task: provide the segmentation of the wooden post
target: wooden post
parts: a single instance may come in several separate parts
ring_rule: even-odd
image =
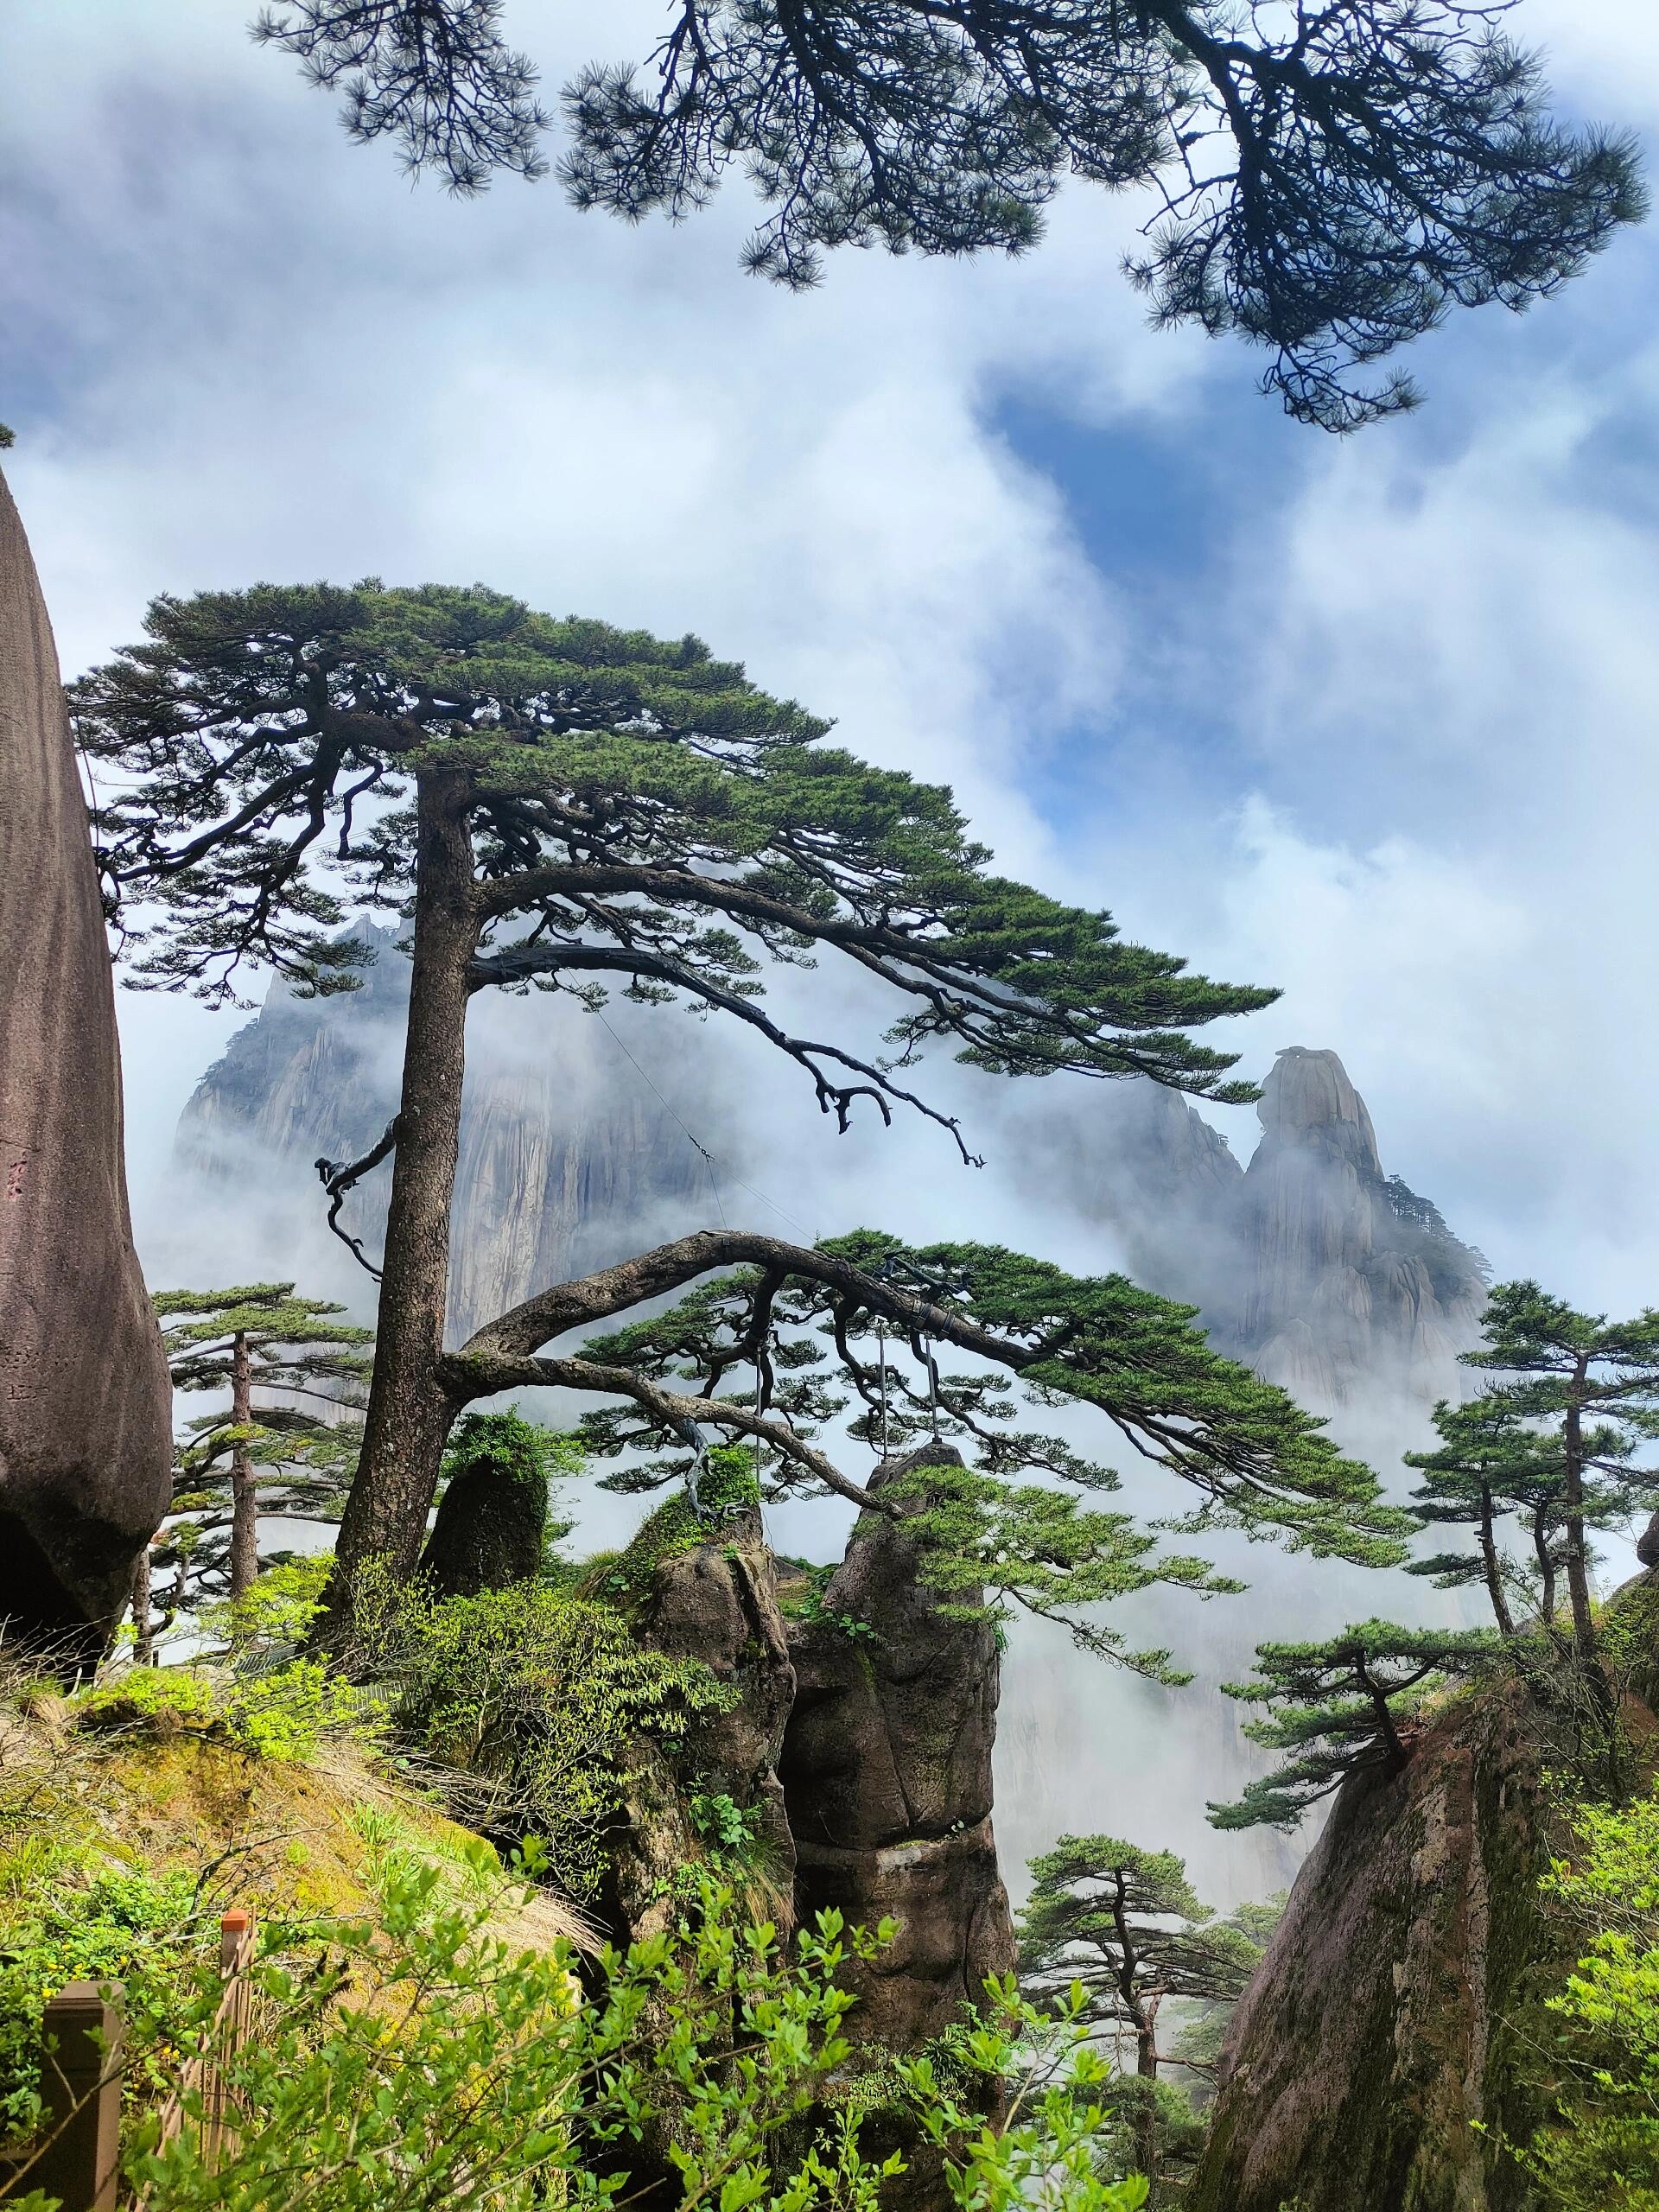
[[[224,1988],[207,2048],[183,2066],[177,2090],[162,2110],[157,2144],[166,2145],[183,2133],[188,2118],[204,2162],[213,2171],[224,2157],[234,2155],[239,2143],[234,2107],[220,2069],[245,2043],[251,2015],[252,1987],[249,1973],[256,1952],[256,1923],[252,1912],[237,1907],[222,1915],[219,1966]],[[200,2098],[200,2121],[186,2114],[187,2101],[194,2095]],[[146,2193],[137,2199],[139,2212],[149,2202]]]
[[[27,2170],[27,2183],[61,2200],[64,2212],[115,2212],[117,2199],[123,2025],[120,2010],[97,1985],[79,1982],[48,2000],[44,2011],[41,2076],[47,2145]]]

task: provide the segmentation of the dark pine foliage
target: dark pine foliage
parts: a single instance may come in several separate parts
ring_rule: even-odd
[[[1343,430],[1414,404],[1408,379],[1366,371],[1459,307],[1497,302],[1516,309],[1554,291],[1645,204],[1630,143],[1599,130],[1572,131],[1552,119],[1536,58],[1503,35],[1512,0],[1340,0],[1293,8],[1266,0],[671,0],[666,32],[646,67],[593,66],[565,91],[571,139],[559,173],[579,206],[680,217],[704,205],[732,168],[744,174],[769,211],[746,252],[750,267],[794,287],[816,282],[823,250],[850,244],[949,255],[1027,249],[1065,177],[1150,194],[1154,211],[1128,270],[1160,324],[1238,334],[1270,353],[1262,384],[1298,419]],[[533,67],[504,40],[500,0],[289,0],[262,16],[256,35],[299,57],[314,83],[341,88],[355,137],[392,137],[411,170],[434,169],[458,191],[477,191],[498,167],[534,176],[543,168]]]
[[[1287,1754],[1277,1770],[1249,1785],[1239,1802],[1209,1807],[1211,1824],[1224,1830],[1265,1824],[1287,1829],[1296,1826],[1308,1808],[1334,1792],[1351,1774],[1366,1770],[1392,1771],[1404,1764],[1408,1751],[1404,1729],[1412,1707],[1429,1688],[1485,1668],[1502,1649],[1502,1640],[1493,1630],[1416,1629],[1372,1619],[1319,1643],[1266,1643],[1257,1648],[1257,1680],[1222,1686],[1227,1695],[1269,1708],[1268,1717],[1245,1725],[1251,1739]]]

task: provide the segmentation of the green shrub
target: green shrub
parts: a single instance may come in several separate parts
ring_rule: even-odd
[[[493,1829],[542,1838],[552,1872],[573,1897],[593,1897],[604,1873],[603,1835],[618,1816],[648,1746],[678,1751],[699,1718],[728,1710],[735,1697],[701,1663],[641,1649],[615,1611],[552,1586],[519,1585],[467,1598],[437,1599],[421,1587],[399,1590],[371,1575],[363,1580],[353,1604],[359,1642],[353,1662],[382,1682],[391,1723],[434,1758],[480,1782]]]
[[[189,2012],[189,1977],[180,1970],[210,1947],[217,1950],[218,1919],[195,1911],[195,1884],[187,1875],[101,1868],[84,1878],[72,1872],[41,1884],[19,1912],[7,1915],[0,1957],[0,2138],[29,2133],[37,2120],[41,2020],[45,2000],[74,1981],[122,1982],[129,2010],[150,2021],[152,2050],[167,2026],[181,2032]]]
[[[692,1826],[709,1848],[709,1863],[723,1872],[746,1867],[754,1860],[759,1848],[763,1814],[761,1807],[741,1807],[727,1792],[693,1792],[689,1803]]]
[[[360,1692],[314,1661],[294,1660],[282,1666],[234,1679],[224,1693],[224,1724],[232,1739],[255,1755],[268,1759],[302,1762],[313,1758],[326,1737],[365,1733],[371,1709]]]
[[[370,1707],[360,1692],[314,1662],[298,1659],[258,1671],[226,1675],[193,1667],[131,1668],[76,1695],[71,1709],[81,1724],[94,1728],[130,1728],[163,1735],[193,1730],[221,1737],[257,1758],[302,1762],[314,1756],[326,1736],[359,1732],[367,1725]]]
[[[1580,1846],[1572,1860],[1556,1861],[1541,1885],[1557,1912],[1567,1917],[1586,1947],[1564,1986],[1547,2003],[1561,2026],[1554,2057],[1555,2117],[1515,2154],[1545,2192],[1545,2202],[1571,2212],[1659,2212],[1659,1783],[1648,1795],[1624,1807],[1580,1805],[1572,1815]]]
[[[203,1605],[200,1618],[202,1631],[238,1656],[283,1653],[299,1648],[322,1606],[324,1592],[334,1564],[330,1552],[285,1559],[265,1568],[240,1598]]]
[[[162,1669],[134,1668],[91,1687],[76,1696],[72,1707],[78,1720],[94,1728],[135,1727],[162,1734],[175,1734],[186,1728],[207,1729],[222,1717],[213,1687],[205,1673],[187,1666]]]
[[[878,2162],[861,2153],[856,2113],[822,2118],[850,2051],[847,2018],[855,2001],[838,1983],[849,1954],[870,1958],[891,1929],[869,1939],[826,1914],[787,1951],[772,1926],[734,1926],[728,1891],[705,1888],[695,1913],[673,1932],[602,1957],[584,1994],[565,1951],[516,1951],[496,1934],[508,1896],[481,1847],[471,1884],[388,1853],[371,1915],[361,1920],[265,1927],[254,2035],[223,2069],[237,2112],[238,2139],[215,2171],[208,2172],[189,2129],[162,2148],[153,2109],[130,2125],[122,2153],[126,2181],[156,2212],[518,2212],[557,2204],[604,2212],[658,2173],[683,2212],[877,2212],[879,2183],[903,2169],[897,2153]],[[1078,2018],[1039,2018],[1009,1987],[993,1987],[988,2018],[974,2034],[971,2063],[986,2074],[1026,2075],[1015,2121],[995,2135],[925,2057],[896,2064],[918,2133],[939,2148],[960,2212],[1135,2212],[1145,2188],[1101,2183],[1092,2157],[1104,2070]],[[212,1965],[175,1959],[171,2007],[130,2004],[129,2040],[138,2066],[213,2047],[211,2024],[221,1991]]]
[[[760,1506],[760,1496],[752,1450],[745,1446],[715,1446],[708,1450],[698,1480],[699,1509],[694,1508],[689,1491],[680,1487],[649,1516],[620,1554],[598,1555],[589,1565],[588,1586],[601,1600],[629,1609],[648,1594],[658,1561],[709,1543],[727,1541],[734,1523]]]

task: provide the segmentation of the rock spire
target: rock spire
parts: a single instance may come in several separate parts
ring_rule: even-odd
[[[170,1489],[169,1383],[160,1339],[133,1248],[124,1175],[120,1065],[111,977],[87,816],[76,770],[51,629],[27,540],[9,491],[0,479],[0,1614],[12,1630],[43,1634],[96,1652],[120,1616],[137,1555],[160,1521]]]

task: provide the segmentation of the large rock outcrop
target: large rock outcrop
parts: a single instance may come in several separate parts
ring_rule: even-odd
[[[685,1497],[677,1495],[650,1519],[620,1560],[614,1573],[640,1642],[663,1653],[700,1662],[735,1696],[728,1711],[702,1717],[674,1772],[646,1763],[636,1779],[626,1834],[618,1836],[607,1903],[615,1934],[627,1941],[660,1931],[684,1909],[677,1878],[719,1840],[686,1828],[695,1796],[728,1797],[748,1829],[739,1869],[756,1891],[746,1901],[764,1916],[788,1922],[797,1859],[778,1768],[797,1685],[785,1624],[779,1609],[774,1560],[765,1539],[751,1478],[704,1478],[706,1522],[699,1525]]]
[[[87,818],[70,740],[51,628],[27,542],[8,488],[0,483],[0,1619],[95,1650],[120,1617],[137,1556],[159,1522],[170,1490],[170,1394],[165,1360],[132,1243],[124,1173],[120,1066],[110,964]]]
[[[1500,2139],[1526,2136],[1541,2116],[1520,2056],[1535,1982],[1552,1971],[1554,1937],[1541,1913],[1536,1882],[1547,1856],[1540,1747],[1521,1692],[1514,1685],[1452,1707],[1425,1730],[1402,1771],[1351,1778],[1298,1878],[1267,1956],[1230,2024],[1211,2135],[1190,2197],[1197,2212],[1530,2212],[1535,2200]]]
[[[798,1863],[796,1892],[801,1916],[837,1907],[850,1924],[899,1923],[894,1942],[852,1978],[861,1997],[855,2030],[860,2042],[912,2051],[960,2019],[963,2005],[981,2002],[985,1977],[1012,1968],[1014,1947],[1008,1899],[999,1872],[992,1824],[992,1764],[999,1688],[999,1654],[989,1623],[947,1619],[917,1577],[918,1548],[902,1522],[924,1500],[896,1494],[902,1477],[931,1465],[962,1464],[954,1448],[932,1444],[879,1465],[868,1487],[899,1504],[900,1520],[867,1511],[860,1516],[842,1565],[824,1587],[815,1618],[790,1625],[797,1688],[780,1770]]]

